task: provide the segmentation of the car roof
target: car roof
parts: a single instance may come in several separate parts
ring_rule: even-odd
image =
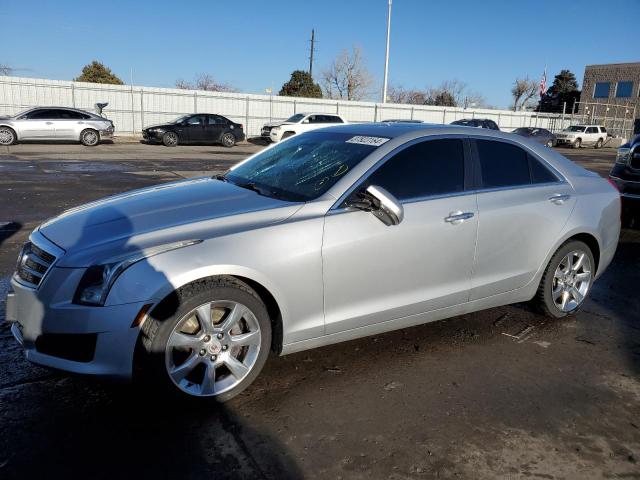
[[[311,115],[326,115],[337,116],[341,116],[340,114],[324,112],[298,112],[297,114],[306,116]]]
[[[351,123],[321,128],[323,132],[332,132],[366,136],[380,136],[388,138],[395,138],[407,136],[407,140],[411,137],[418,137],[430,135],[463,134],[476,136],[483,135],[507,139],[511,139],[510,134],[496,130],[482,129],[460,125],[435,124],[425,123],[378,122],[376,123]]]
[[[21,112],[23,113],[34,110],[43,109],[56,109],[74,111],[92,115],[97,116],[97,114],[95,113],[76,108],[63,106],[58,106],[52,105],[54,106],[39,106],[33,107],[23,111]]]

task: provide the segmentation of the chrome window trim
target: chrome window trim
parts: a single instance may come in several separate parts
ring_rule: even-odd
[[[458,139],[464,142],[468,137],[462,134],[442,134],[440,135],[427,135],[412,139],[398,146],[380,159],[358,178],[338,199],[330,208],[329,213],[333,210],[349,210],[344,207],[340,207],[341,203],[345,201],[373,172],[391,158],[403,150],[417,143],[425,141],[448,139]],[[452,196],[457,196],[469,193],[468,189],[457,192],[453,192],[448,194],[435,195],[439,197]],[[402,205],[409,200],[416,202],[413,198],[409,199],[399,200]],[[463,149],[465,157],[464,160],[466,165],[466,149],[463,144]],[[428,198],[433,196],[428,196]]]
[[[609,175],[609,177],[613,179],[618,180],[625,183],[639,183],[640,185],[640,181],[630,180],[623,179],[619,177],[613,175]]]
[[[454,197],[470,194],[475,194],[556,185],[570,185],[565,177],[545,159],[541,157],[527,146],[510,139],[495,138],[490,136],[453,134],[444,134],[442,135],[431,135],[419,137],[405,143],[388,153],[371,167],[343,193],[331,207],[328,212],[337,211],[352,211],[352,209],[340,206],[373,172],[393,156],[412,145],[424,141],[447,139],[474,140],[486,140],[502,142],[514,145],[522,149],[549,170],[558,180],[554,182],[534,183],[522,185],[515,185],[498,187],[478,188],[445,194],[423,196],[400,200],[400,204],[414,203],[436,199]],[[471,156],[474,156],[472,148]]]

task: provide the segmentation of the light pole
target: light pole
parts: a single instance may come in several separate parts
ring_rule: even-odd
[[[382,99],[382,103],[386,103],[387,99],[388,73],[388,72],[390,41],[391,13],[392,7],[392,0],[388,0],[388,12],[387,27],[386,46],[385,65],[383,86]]]

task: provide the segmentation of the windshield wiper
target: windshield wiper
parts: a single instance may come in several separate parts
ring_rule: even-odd
[[[224,174],[217,174],[212,177],[212,178],[225,182],[229,182],[229,181],[225,176]]]

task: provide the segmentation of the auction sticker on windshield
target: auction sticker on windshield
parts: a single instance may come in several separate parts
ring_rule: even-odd
[[[350,143],[367,145],[376,146],[376,147],[380,146],[390,140],[388,139],[390,138],[367,136],[355,136],[345,141],[346,143]]]

